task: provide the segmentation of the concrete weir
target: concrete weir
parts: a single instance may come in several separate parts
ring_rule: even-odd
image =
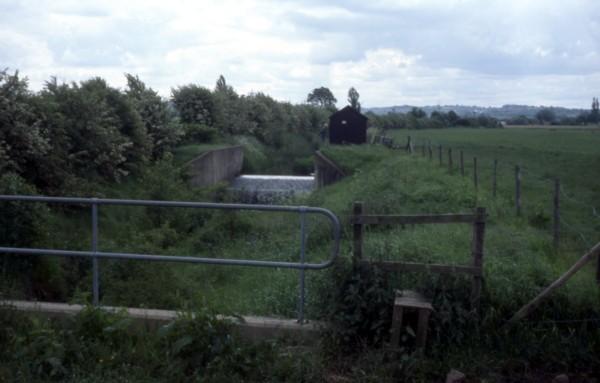
[[[233,180],[230,186],[229,190],[240,195],[240,200],[247,202],[251,202],[270,203],[299,195],[311,193],[315,188],[315,180],[314,176],[299,176],[277,175],[241,175]]]
[[[231,317],[222,316],[222,319],[230,321],[239,335],[245,339],[255,341],[277,338],[285,338],[307,344],[314,343],[318,338],[319,332],[323,327],[323,323],[312,321],[301,325],[294,319],[283,319],[253,316]],[[64,319],[78,314],[85,306],[76,304],[6,300],[0,302],[0,310],[15,310],[24,312],[44,318]],[[140,329],[153,330],[176,319],[178,311],[167,310],[132,308],[122,308],[107,306],[101,306],[102,309],[112,312],[123,312],[133,320],[133,330]]]

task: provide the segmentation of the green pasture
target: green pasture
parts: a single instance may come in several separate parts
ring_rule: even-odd
[[[492,191],[493,160],[498,160],[497,176],[498,194],[514,205],[515,191],[515,165],[521,168],[522,200],[523,211],[541,225],[550,229],[551,219],[553,212],[554,180],[558,178],[561,183],[560,201],[562,214],[561,228],[567,238],[577,238],[580,251],[588,248],[599,240],[600,224],[600,176],[600,130],[571,128],[523,129],[450,129],[411,131],[395,131],[387,133],[398,143],[405,144],[410,134],[416,147],[415,155],[422,155],[421,146],[431,144],[433,152],[433,164],[439,164],[439,145],[442,146],[443,166],[448,167],[448,148],[452,149],[454,174],[458,174],[459,154],[463,150],[466,178],[473,179],[473,158],[477,156],[478,166],[478,180],[480,196],[489,196]]]

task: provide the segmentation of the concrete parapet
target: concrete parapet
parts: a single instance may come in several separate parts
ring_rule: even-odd
[[[285,319],[251,316],[233,317],[221,316],[221,319],[231,321],[234,329],[242,338],[253,341],[277,338],[290,338],[301,343],[309,344],[317,341],[320,331],[324,326],[323,322],[311,322],[301,325],[294,319]],[[85,306],[77,304],[7,300],[0,302],[0,309],[13,309],[18,311],[30,313],[39,317],[55,319],[63,319],[71,317],[79,313]],[[176,319],[178,315],[178,311],[168,310],[133,308],[123,308],[107,306],[100,306],[103,310],[114,312],[122,312],[132,319],[136,327],[147,330],[153,330]]]
[[[235,146],[225,148],[212,150],[204,153],[198,157],[190,161],[184,165],[187,169],[187,171],[190,176],[190,182],[192,186],[202,187],[211,186],[223,181],[230,181],[241,173],[244,156],[242,146]]]

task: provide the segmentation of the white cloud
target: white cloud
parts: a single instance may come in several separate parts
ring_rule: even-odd
[[[301,102],[314,87],[330,86],[342,105],[345,101],[347,89],[354,85],[360,93],[363,105],[462,103],[485,105],[507,103],[552,104],[587,107],[592,96],[597,96],[600,88],[600,24],[596,18],[600,11],[600,2],[592,0],[546,1],[402,0],[344,1],[318,2],[313,0],[272,2],[264,0],[180,1],[108,0],[95,2],[72,0],[4,2],[0,0],[0,66],[19,70],[30,79],[31,87],[38,90],[51,75],[67,81],[77,81],[99,75],[115,86],[124,86],[123,72],[135,73],[167,98],[172,87],[192,82],[211,87],[221,73],[240,93],[263,91],[283,100]]]

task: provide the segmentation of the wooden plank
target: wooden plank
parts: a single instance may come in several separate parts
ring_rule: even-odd
[[[476,221],[477,216],[473,214],[448,214],[426,215],[356,215],[355,211],[355,215],[351,217],[351,224],[375,225],[380,224],[384,225],[401,224],[435,224],[458,223],[472,223]]]
[[[397,295],[394,302],[394,306],[399,306],[405,308],[411,308],[422,309],[432,311],[434,311],[433,307],[430,302],[425,299],[422,295],[418,294],[414,295],[410,294],[404,294],[402,295]]]
[[[390,261],[361,261],[361,264],[375,266],[386,271],[402,271],[425,272],[430,272],[444,274],[465,273],[463,274],[480,275],[481,273],[481,269],[475,267],[469,266],[454,265],[434,264]]]
[[[587,253],[580,258],[573,266],[550,285],[539,294],[532,300],[517,311],[509,321],[509,323],[513,323],[525,317],[531,313],[543,299],[547,297],[551,292],[565,284],[570,278],[595,257],[600,257],[600,241]]]
[[[424,348],[426,344],[428,328],[428,323],[431,312],[432,311],[428,310],[420,309],[418,315],[418,321],[416,341],[416,348]]]

